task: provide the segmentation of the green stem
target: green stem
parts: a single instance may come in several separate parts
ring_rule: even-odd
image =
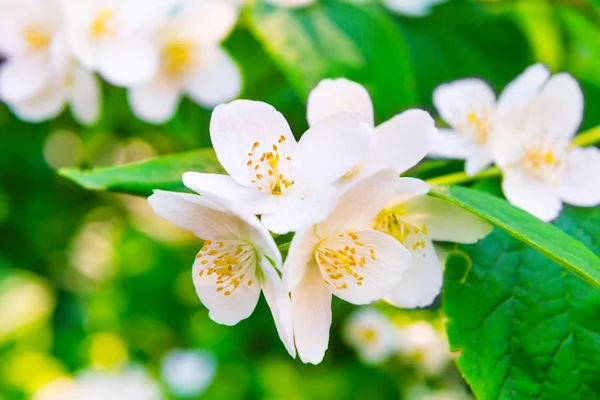
[[[279,244],[278,247],[279,250],[282,251],[288,250],[290,246],[290,242],[286,242],[286,243]]]
[[[501,176],[501,170],[496,167],[491,167],[473,176],[469,176],[464,172],[458,172],[429,179],[426,182],[432,185],[445,185],[462,183],[475,181],[477,180]],[[600,125],[576,136],[572,143],[574,146],[583,147],[592,145],[596,143],[600,142]]]

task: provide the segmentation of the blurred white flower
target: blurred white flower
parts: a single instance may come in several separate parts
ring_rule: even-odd
[[[196,195],[155,190],[148,200],[156,214],[189,231],[204,240],[204,244],[197,256],[193,266],[193,279],[198,296],[209,311],[210,318],[219,323],[233,325],[250,316],[257,304],[261,289],[271,309],[279,335],[289,353],[295,357],[292,335],[291,305],[288,293],[284,288],[277,271],[281,269],[282,258],[276,244],[268,231],[254,215],[231,210],[202,197]]]
[[[388,234],[404,245],[412,253],[412,265],[403,275],[401,282],[384,298],[387,302],[396,306],[406,308],[423,307],[431,304],[441,290],[443,278],[443,268],[432,241],[444,241],[460,243],[474,243],[491,232],[492,226],[480,218],[448,202],[428,196],[429,186],[421,180],[409,178],[402,178],[405,183],[372,222],[372,228]]]
[[[211,383],[215,375],[217,366],[217,362],[214,356],[209,352],[197,350],[193,351],[189,350],[176,349],[171,351],[163,358],[161,366],[161,374],[164,381],[167,385],[172,393],[180,397],[197,397],[204,393]]]
[[[443,2],[447,0],[383,0],[384,6],[394,13],[401,15],[413,17],[422,17],[430,14],[434,5],[435,5]]]
[[[34,393],[31,400],[80,400],[77,396],[77,385],[73,379],[61,377],[52,380],[45,384]]]
[[[441,117],[450,125],[452,129],[441,128],[433,147],[429,150],[429,155],[435,157],[466,159],[465,171],[469,175],[474,175],[490,165],[493,160],[493,140],[498,123],[521,114],[525,108],[547,80],[550,74],[546,67],[538,63],[530,67],[506,87],[497,101],[493,90],[487,83],[479,79],[469,78],[441,85],[433,92],[433,102]]]
[[[100,116],[101,102],[100,83],[95,75],[81,67],[72,57],[69,53],[64,40],[62,36],[58,35],[52,44],[50,51],[50,57],[47,61],[45,67],[50,76],[50,80],[34,95],[21,102],[7,102],[14,113],[23,120],[31,122],[38,122],[55,118],[63,111],[65,105],[69,104],[74,117],[80,124],[89,125],[96,123]]]
[[[297,232],[292,240],[284,267],[284,282],[292,297],[292,310],[295,341],[299,356],[303,362],[317,364],[321,361],[328,346],[332,295],[354,304],[363,305],[379,299],[400,282],[403,272],[411,265],[410,253],[396,240],[387,234],[366,228],[370,222],[395,193],[396,187],[401,180],[393,170],[384,170],[353,185],[342,195],[336,208],[324,221],[303,231]]]
[[[398,327],[396,334],[397,339],[396,346],[398,353],[409,359],[409,361],[418,363],[428,375],[439,375],[447,366],[452,358],[445,336],[434,328],[430,323],[424,321],[420,321],[402,327]]]
[[[396,339],[394,326],[388,318],[381,312],[373,308],[360,308],[349,316],[345,322],[343,329],[344,338],[347,343],[356,349],[361,359],[367,363],[372,364],[379,364],[386,361],[394,352],[396,347]]]
[[[494,138],[494,156],[496,164],[503,172],[502,188],[508,201],[545,221],[551,221],[559,215],[563,202],[580,207],[592,207],[600,204],[600,150],[595,147],[581,149],[570,144],[582,121],[584,103],[583,94],[576,80],[570,74],[560,73],[545,81],[541,82],[531,101],[522,111],[505,118],[501,123]]]
[[[268,3],[272,4],[272,5],[284,8],[297,8],[304,7],[317,2],[317,0],[264,0]]]
[[[321,121],[309,129],[297,143],[284,116],[267,103],[245,100],[239,100],[216,107],[212,115],[210,130],[212,143],[220,162],[231,176],[189,172],[183,174],[183,182],[189,188],[205,196],[214,196],[225,199],[255,214],[262,214],[262,221],[271,231],[281,234],[305,228],[325,218],[337,201],[337,190],[328,184],[336,181],[355,166],[363,157],[368,146],[370,137],[370,129],[358,114],[342,112]]]
[[[134,113],[141,119],[154,123],[162,123],[172,118],[182,95],[187,94],[198,104],[208,107],[212,107],[237,97],[241,90],[241,74],[237,65],[220,46],[220,42],[227,36],[237,20],[237,10],[235,5],[227,1],[211,0],[188,0],[156,30],[152,38],[153,44],[159,51],[159,67],[150,79],[132,87],[129,92],[129,102]]]
[[[40,92],[51,81],[50,56],[50,49],[61,23],[59,10],[53,0],[23,0],[23,1],[0,2],[0,54],[4,55],[7,59],[0,68],[0,98],[4,101],[10,103],[18,103],[28,100]]]
[[[60,0],[64,17],[64,30],[68,44],[79,61],[88,69],[97,71],[110,83],[119,86],[129,86],[141,83],[150,79],[155,75],[159,65],[159,52],[152,42],[151,35],[156,26],[166,17],[175,0]]]
[[[156,381],[147,371],[135,365],[121,371],[115,372],[101,372],[93,370],[87,370],[83,372],[76,377],[77,389],[77,400],[162,400],[166,398],[161,392],[160,388]]]
[[[360,163],[345,174],[342,181],[347,182],[363,178],[385,168],[394,168],[399,174],[404,172],[415,165],[424,158],[435,139],[437,132],[432,118],[427,112],[415,109],[406,111],[375,127],[371,135],[369,149]],[[323,119],[341,112],[350,112],[360,114],[370,127],[374,127],[374,112],[371,99],[366,89],[358,83],[343,78],[322,80],[310,93],[307,105],[307,118],[310,126],[314,126]]]

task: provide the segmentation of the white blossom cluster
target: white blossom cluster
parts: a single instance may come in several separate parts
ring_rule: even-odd
[[[466,174],[474,175],[494,163],[502,170],[503,176],[502,188],[508,201],[545,221],[551,221],[558,216],[562,208],[562,202],[581,207],[593,207],[600,203],[600,150],[596,147],[580,148],[572,144],[583,118],[584,100],[582,91],[576,80],[570,74],[560,73],[553,76],[544,65],[536,64],[527,69],[507,86],[497,100],[493,90],[484,80],[470,78],[438,86],[433,95],[433,101],[442,118],[450,125],[450,129],[440,129],[437,141],[429,152],[429,156],[466,159]]]
[[[211,139],[219,161],[229,175],[185,172],[182,183],[200,195],[156,190],[148,200],[156,213],[205,240],[193,266],[193,278],[197,293],[214,321],[231,326],[251,315],[262,291],[271,309],[280,337],[292,357],[298,354],[303,362],[320,363],[328,346],[332,295],[359,306],[381,299],[400,307],[422,307],[432,303],[442,287],[442,268],[433,245],[434,241],[473,243],[492,231],[489,224],[456,206],[426,195],[430,187],[422,180],[398,177],[424,158],[438,136],[433,120],[425,111],[414,109],[406,111],[375,127],[372,102],[366,88],[345,79],[323,80],[309,95],[307,115],[310,128],[297,142],[284,117],[271,106],[262,102],[239,100],[217,106],[213,113],[210,128]],[[272,234],[281,235],[295,231],[285,262]]]
[[[18,117],[26,121],[35,122],[51,119],[58,116],[68,104],[76,120],[83,124],[92,124],[99,119],[101,108],[101,89],[97,74],[112,85],[128,88],[128,100],[133,113],[141,119],[154,123],[165,122],[173,116],[182,96],[186,95],[201,106],[210,107],[237,97],[241,90],[241,74],[238,67],[220,45],[235,24],[238,14],[235,4],[226,0],[22,0],[18,1],[0,0],[0,58],[6,58],[0,66],[0,100],[7,104]]]

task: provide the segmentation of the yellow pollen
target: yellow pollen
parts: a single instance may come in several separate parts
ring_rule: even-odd
[[[173,41],[162,48],[161,58],[162,66],[162,70],[165,75],[170,78],[178,78],[184,75],[190,71],[194,62],[193,55],[194,44],[188,41]]]
[[[23,34],[25,40],[31,49],[37,51],[46,49],[49,45],[52,39],[51,35],[35,27],[29,27],[24,30]]]
[[[97,40],[103,37],[109,36],[115,36],[115,30],[111,29],[109,25],[114,15],[113,10],[109,9],[104,9],[99,12],[93,22],[90,28],[90,35],[92,39]]]

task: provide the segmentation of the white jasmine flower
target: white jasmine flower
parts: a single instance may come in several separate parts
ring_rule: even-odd
[[[200,196],[189,194],[161,191],[157,190],[148,200],[156,214],[189,231],[204,240],[204,244],[197,256],[193,266],[193,279],[199,298],[208,309],[210,318],[219,323],[227,325],[233,325],[250,316],[255,308],[262,290],[272,312],[279,335],[289,353],[295,356],[292,337],[290,301],[276,269],[281,269],[281,255],[271,235],[255,216],[231,210]]]
[[[241,88],[241,74],[236,64],[219,45],[235,24],[237,17],[237,8],[230,2],[214,0],[191,0],[182,4],[175,14],[166,20],[152,36],[153,44],[159,51],[159,66],[151,78],[129,89],[129,102],[134,113],[141,119],[154,123],[160,123],[172,118],[182,95],[186,93],[198,104],[208,107],[213,107],[219,104],[233,99],[239,95]]]
[[[409,325],[397,328],[397,350],[400,354],[409,359],[418,363],[428,375],[439,375],[449,363],[452,357],[445,336],[436,330],[430,323],[424,321],[420,321]]]
[[[410,253],[396,240],[387,234],[367,228],[368,224],[395,193],[397,185],[402,181],[393,170],[384,170],[356,183],[342,195],[336,208],[324,221],[305,230],[297,232],[292,240],[284,268],[284,281],[292,297],[292,310],[295,341],[299,356],[303,362],[316,364],[321,361],[328,346],[329,330],[331,323],[331,305],[332,295],[356,305],[367,304],[382,297],[400,282],[403,272],[411,265]]]
[[[231,176],[188,172],[183,175],[183,181],[186,186],[203,195],[223,198],[255,214],[262,214],[262,221],[272,232],[281,233],[299,230],[324,219],[337,202],[337,191],[328,185],[336,181],[355,166],[364,155],[369,142],[370,129],[357,114],[339,113],[323,120],[309,129],[297,143],[284,117],[271,106],[265,103],[245,100],[238,100],[227,104],[220,105],[213,111],[210,128],[212,143],[220,163]]]
[[[435,89],[433,96],[433,102],[443,120],[449,124],[451,129],[440,129],[438,137],[428,155],[435,157],[466,159],[465,170],[468,175],[474,175],[493,163],[492,139],[499,122],[519,114],[547,80],[550,74],[547,68],[539,63],[530,67],[506,87],[497,101],[493,89],[483,80],[471,78],[444,84]]]
[[[298,8],[307,6],[311,4],[316,3],[317,0],[265,0],[266,2],[278,7],[285,8]]]
[[[197,351],[177,349],[171,351],[163,358],[161,366],[161,374],[165,382],[170,389],[172,393],[179,397],[197,397],[204,393],[213,380],[217,366],[215,357],[209,352],[197,350]]]
[[[502,188],[508,201],[545,221],[551,221],[559,215],[563,202],[580,207],[592,207],[600,204],[600,151],[597,147],[579,148],[570,144],[580,125],[583,115],[584,100],[582,92],[576,80],[568,74],[560,73],[552,77],[535,95],[526,108],[520,113],[504,120],[494,139],[494,154],[496,163],[503,172]]]
[[[390,320],[381,312],[373,308],[361,308],[350,315],[346,321],[344,327],[344,337],[346,342],[356,349],[361,359],[367,363],[372,364],[379,364],[385,362],[394,352],[396,345],[396,339],[395,330]]]
[[[426,183],[417,179],[404,178],[405,183],[399,190],[394,197],[383,209],[372,222],[372,228],[388,234],[395,238],[412,253],[412,265],[403,275],[401,282],[390,291],[384,299],[389,303],[396,306],[406,308],[424,307],[432,303],[441,290],[443,278],[443,268],[432,241],[444,241],[460,243],[474,243],[491,232],[492,226],[480,218],[448,202],[425,195],[430,190]]]
[[[29,100],[38,94],[51,81],[50,58],[50,49],[61,23],[59,10],[53,0],[25,0],[16,2],[4,2],[0,4],[0,53],[7,59],[0,67],[0,99],[8,103],[19,103]]]
[[[399,175],[415,165],[424,158],[434,141],[437,132],[433,120],[427,112],[415,109],[406,111],[375,127],[371,135],[369,150],[359,164],[344,175],[343,183],[363,178],[385,168],[394,168]],[[343,78],[322,80],[310,93],[307,106],[307,118],[310,126],[313,126],[325,118],[340,112],[352,112],[360,114],[370,127],[374,127],[374,111],[370,96],[366,89],[358,83]]]
[[[109,83],[119,86],[130,86],[149,80],[155,75],[159,65],[159,50],[153,45],[150,36],[154,29],[167,14],[170,6],[174,4],[174,0],[61,0],[65,23],[64,29],[67,41],[78,60],[88,69],[98,71]]]
[[[383,0],[383,5],[391,11],[397,14],[412,17],[423,17],[431,13],[433,6],[440,3],[444,2],[446,0]]]
[[[7,102],[12,110],[20,119],[31,122],[38,122],[55,118],[64,110],[65,105],[70,105],[71,111],[75,119],[81,124],[90,125],[98,121],[101,107],[101,94],[100,83],[95,75],[81,67],[72,57],[69,53],[64,39],[60,34],[53,41],[45,67],[50,78],[42,88],[36,94],[21,102]]]
[[[152,376],[148,372],[142,368],[137,366],[132,366],[122,371],[114,372],[103,372],[91,370],[84,371],[76,377],[77,387],[77,394],[76,399],[81,400],[161,400],[165,398],[162,394],[159,386]]]

